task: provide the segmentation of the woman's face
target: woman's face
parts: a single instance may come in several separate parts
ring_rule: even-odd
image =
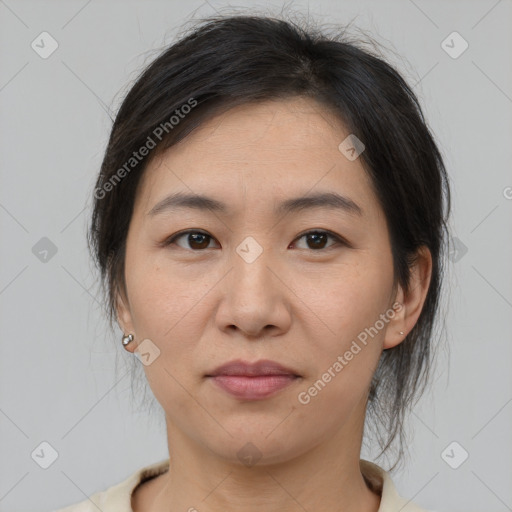
[[[138,348],[149,383],[165,412],[169,431],[230,461],[247,454],[272,462],[290,460],[323,443],[336,443],[359,450],[368,389],[383,348],[393,347],[403,339],[403,312],[391,309],[396,300],[402,302],[402,289],[394,290],[392,257],[386,220],[360,161],[351,152],[343,153],[338,147],[350,133],[318,103],[303,98],[239,106],[205,124],[149,164],[138,192],[128,235],[125,268],[127,296],[117,309],[122,329],[136,336],[128,348]],[[294,376],[267,377],[212,377],[219,366],[236,359],[250,363],[269,359],[289,369]],[[199,201],[178,205],[164,200],[175,194],[204,196],[220,207],[208,209]],[[312,200],[319,194],[330,194],[330,199]],[[172,235],[190,230],[169,242]]]

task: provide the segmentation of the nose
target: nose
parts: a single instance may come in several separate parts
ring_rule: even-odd
[[[276,336],[285,332],[290,328],[291,318],[290,297],[294,293],[284,284],[285,280],[280,274],[279,267],[269,251],[264,251],[253,261],[244,258],[234,250],[231,260],[231,270],[224,281],[222,289],[222,295],[219,306],[216,312],[216,321],[218,328],[226,332],[238,331],[246,337],[259,339],[268,336]]]

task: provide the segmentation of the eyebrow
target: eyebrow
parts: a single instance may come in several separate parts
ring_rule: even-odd
[[[333,192],[326,192],[322,193],[310,194],[294,198],[287,199],[279,204],[274,210],[275,215],[283,215],[294,212],[302,211],[307,209],[320,208],[341,210],[349,214],[361,217],[364,215],[362,208],[350,198],[341,195]],[[228,209],[227,205],[215,199],[203,195],[179,192],[169,195],[155,205],[148,213],[149,216],[153,217],[159,214],[184,209],[194,209],[202,211],[210,211],[222,213],[227,213]]]

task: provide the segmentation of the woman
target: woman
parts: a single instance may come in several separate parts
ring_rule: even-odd
[[[403,448],[403,424],[406,412],[425,387],[432,356],[432,336],[441,288],[446,220],[450,209],[449,190],[444,164],[414,94],[395,69],[356,43],[269,17],[229,16],[209,19],[162,53],[141,75],[124,100],[115,121],[96,186],[90,243],[108,293],[108,309],[123,331],[122,345],[140,358],[153,393],[165,412],[169,457],[139,470],[126,480],[60,512],[93,511],[262,511],[419,511],[424,510],[399,495],[387,470],[360,458],[364,430],[371,425],[384,455],[397,440],[399,463]]]

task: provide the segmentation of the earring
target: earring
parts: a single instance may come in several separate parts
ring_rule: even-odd
[[[129,333],[131,334],[125,335],[123,335],[122,339],[122,343],[124,347],[125,346],[129,344],[134,338],[133,334]]]
[[[402,335],[405,333],[402,331],[400,331],[399,334]]]

